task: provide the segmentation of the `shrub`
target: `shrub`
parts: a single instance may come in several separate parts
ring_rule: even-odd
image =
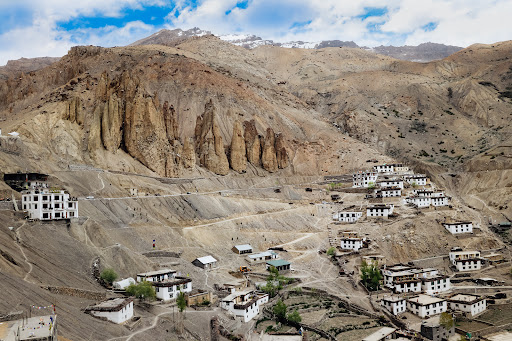
[[[110,285],[112,285],[112,284],[118,277],[117,273],[112,268],[108,268],[106,269],[105,269],[101,272],[100,277],[102,280]]]
[[[126,291],[130,296],[135,296],[136,298],[152,300],[152,299],[156,298],[156,293],[154,288],[151,283],[147,282],[148,281],[144,281],[137,284],[133,284],[129,285]]]

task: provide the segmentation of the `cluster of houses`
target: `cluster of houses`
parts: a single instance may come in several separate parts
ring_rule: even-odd
[[[385,296],[381,301],[381,305],[394,315],[398,315],[408,310],[421,318],[432,316],[446,312],[448,308],[470,314],[472,316],[479,314],[486,309],[486,300],[478,295],[456,294],[443,298],[438,296],[448,293],[451,289],[450,277],[439,273],[437,269],[430,268],[424,269],[406,265],[398,264],[383,269],[382,271],[384,282],[384,286],[392,290],[396,295]]]

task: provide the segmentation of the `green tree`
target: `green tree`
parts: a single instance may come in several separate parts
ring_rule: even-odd
[[[118,278],[118,274],[112,268],[108,268],[106,269],[105,269],[101,272],[100,277],[102,280],[110,285]]]
[[[284,320],[286,319],[286,315],[287,307],[285,303],[280,299],[279,299],[275,306],[273,308],[274,315],[276,316],[278,320]]]
[[[376,262],[367,263],[366,261],[363,261],[361,267],[361,280],[363,284],[368,290],[373,291],[380,289],[380,283],[382,279],[382,275],[378,266],[378,263]]]
[[[368,185],[368,189],[374,189],[375,187],[375,183],[373,182],[369,182]]]
[[[330,247],[327,251],[327,255],[330,256],[334,256],[335,254],[335,250],[337,250],[333,247]]]
[[[294,312],[288,314],[287,316],[287,320],[291,322],[300,323],[302,319],[298,311],[296,310],[292,311]]]
[[[177,299],[176,301],[179,311],[182,312],[184,311],[186,307],[186,303],[185,294],[182,292],[180,292],[177,297]]]
[[[154,288],[151,283],[147,282],[148,281],[144,281],[137,284],[132,284],[127,287],[126,291],[130,296],[134,296],[141,299],[146,300],[146,299],[151,300],[156,298],[156,293]]]
[[[450,330],[454,325],[454,321],[452,316],[451,314],[447,312],[443,312],[440,316],[439,322],[441,326],[443,326],[446,330]]]

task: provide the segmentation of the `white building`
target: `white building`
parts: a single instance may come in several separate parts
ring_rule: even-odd
[[[348,238],[343,237],[342,239],[341,237],[341,249],[348,250],[352,250],[357,251],[363,247],[363,244],[364,238]]]
[[[433,276],[426,276],[421,278],[422,284],[422,291],[429,295],[434,295],[451,290],[451,282],[449,276],[439,275]]]
[[[449,253],[449,259],[451,264],[455,267],[457,271],[472,271],[481,269],[482,261],[480,257],[480,251],[454,251]]]
[[[217,267],[217,261],[214,257],[210,256],[205,256],[195,259],[192,263],[195,265],[204,269],[211,269]]]
[[[377,183],[380,188],[398,188],[402,189],[404,188],[404,184],[403,180],[397,179],[388,179],[384,178],[386,179],[380,180]]]
[[[394,169],[393,164],[385,164],[381,165],[377,165],[373,167],[373,169],[375,172],[382,173],[393,173],[394,171]]]
[[[353,187],[362,187],[367,188],[371,186],[376,184],[378,176],[378,172],[368,171],[360,171],[358,172],[353,174]]]
[[[428,184],[429,180],[425,175],[411,175],[407,176],[404,176],[404,180],[410,184],[410,185],[417,186],[425,186]]]
[[[398,296],[384,296],[380,304],[384,307],[394,315],[398,315],[405,312],[406,310],[406,299]]]
[[[119,280],[112,283],[112,287],[115,289],[117,289],[121,290],[126,289],[129,285],[134,284],[136,283],[134,279],[130,277],[128,278]]]
[[[401,189],[397,187],[388,187],[390,188],[386,188],[376,189],[374,192],[376,198],[398,197],[402,196],[401,195]]]
[[[432,198],[428,197],[414,196],[409,197],[405,198],[405,202],[409,204],[415,205],[416,207],[421,208],[430,207],[432,200]]]
[[[455,310],[461,311],[465,313],[468,313],[472,316],[478,315],[486,310],[486,299],[477,295],[467,294],[458,294],[451,296],[448,300],[448,304],[449,302],[450,309]]]
[[[361,340],[364,341],[379,341],[390,340],[394,339],[395,334],[397,329],[389,327],[384,327]]]
[[[425,318],[431,316],[437,315],[447,311],[447,304],[446,300],[439,298],[426,295],[420,295],[410,298],[407,302],[408,306],[408,310],[421,318]]]
[[[232,251],[238,254],[242,254],[251,253],[253,252],[253,249],[251,245],[247,244],[242,244],[244,245],[235,245],[232,249]]]
[[[393,172],[396,174],[404,174],[409,172],[409,167],[402,164],[393,164]]]
[[[230,312],[237,317],[241,317],[244,322],[248,322],[258,315],[260,310],[259,306],[264,304],[268,302],[269,296],[266,294],[261,293],[257,293],[254,291],[250,290],[248,291],[234,292],[221,300],[220,304],[221,308],[226,310]]]
[[[157,282],[171,279],[175,278],[176,274],[176,271],[171,269],[161,269],[163,270],[159,270],[142,273],[137,274],[137,282],[147,281],[150,282]]]
[[[415,189],[417,190],[413,190],[413,194],[414,192],[417,196],[424,197],[431,197],[429,198],[438,197],[444,197],[445,195],[444,191],[440,190],[435,191],[419,189],[420,190]]]
[[[192,281],[190,278],[182,277],[174,277],[174,278],[162,281],[151,283],[155,288],[157,298],[164,301],[164,302],[176,299],[180,292],[186,293],[192,291]]]
[[[377,204],[379,205],[368,206],[367,209],[367,217],[386,217],[386,218],[393,213],[394,205],[385,205]]]
[[[333,214],[333,220],[336,220],[342,222],[354,223],[355,222],[362,217],[362,212],[350,211],[341,211],[343,212],[338,212]]]
[[[441,196],[437,197],[433,197],[431,198],[431,202],[432,206],[437,207],[449,206],[449,201],[447,197]]]
[[[422,283],[423,279],[440,277],[437,269],[429,268],[423,269],[399,264],[397,265],[389,266],[382,270],[383,277],[385,286],[391,289],[396,293],[421,292],[423,288]]]
[[[86,308],[85,311],[90,314],[97,317],[102,317],[112,322],[120,324],[125,322],[129,320],[133,317],[133,300],[130,298],[114,298]]]
[[[453,234],[468,233],[472,233],[473,231],[473,226],[472,222],[455,222],[451,223],[443,223],[443,225],[449,232]]]
[[[276,259],[278,258],[278,254],[273,251],[269,250],[267,251],[246,256],[250,263],[255,263],[262,262],[268,260]]]
[[[39,190],[35,189],[22,192],[22,206],[23,210],[27,211],[30,219],[47,220],[53,220],[66,219],[78,217],[78,203],[75,199],[71,199],[69,194],[63,190],[53,190],[45,189]]]

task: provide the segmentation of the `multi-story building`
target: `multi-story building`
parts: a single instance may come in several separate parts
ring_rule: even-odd
[[[376,205],[368,206],[367,209],[367,217],[388,217],[392,214],[394,209],[394,205],[386,205],[378,204]]]
[[[360,171],[358,172],[353,174],[353,187],[362,187],[367,188],[372,186],[376,184],[378,176],[378,172],[372,171]]]
[[[471,315],[472,316],[478,315],[486,310],[486,298],[476,295],[468,294],[457,294],[452,296],[448,299],[449,307],[453,310],[457,310]]]
[[[382,165],[377,165],[373,167],[373,170],[379,173],[392,173],[394,172],[394,168],[393,164],[384,164]]]
[[[482,260],[480,257],[480,251],[453,251],[449,253],[449,257],[450,263],[454,266],[457,271],[469,271],[480,270],[482,265]]]
[[[360,218],[362,217],[362,212],[350,211],[342,211],[333,214],[333,220],[336,220],[342,222],[354,223],[355,222]]]
[[[178,276],[165,280],[156,282],[152,282],[152,284],[155,288],[156,293],[156,297],[164,301],[168,301],[173,300],[177,298],[180,292],[187,293],[192,292],[192,279],[185,277],[176,277]]]
[[[441,277],[437,269],[429,268],[424,269],[398,264],[386,268],[382,270],[384,285],[397,293],[420,292],[425,289],[432,290],[437,287],[437,282],[435,285],[431,282],[440,280]],[[441,286],[442,290],[447,281],[443,281]],[[427,279],[433,279],[430,281]]]
[[[381,301],[381,305],[383,306],[394,315],[398,315],[405,312],[407,307],[406,303],[406,299],[398,296],[384,296],[384,297]]]
[[[171,269],[162,269],[160,270],[153,271],[142,273],[137,274],[136,278],[138,283],[139,282],[145,281],[152,282],[156,282],[163,281],[175,278],[176,276],[176,271]]]
[[[404,176],[404,180],[410,184],[410,185],[417,186],[426,186],[429,182],[429,178],[424,175],[416,174],[414,175],[408,175]]]
[[[417,208],[421,208],[430,207],[432,199],[431,197],[414,196],[410,196],[410,197],[405,198],[405,202],[409,204],[411,204],[417,207]]]
[[[432,276],[426,276],[421,278],[422,286],[422,291],[429,295],[433,295],[448,291],[451,289],[451,282],[449,277],[445,275],[436,275]]]
[[[403,180],[399,179],[389,178],[385,178],[383,179],[378,181],[377,184],[380,188],[398,188],[402,189],[404,188],[404,184]]]
[[[343,231],[340,235],[340,239],[341,249],[348,250],[352,250],[357,251],[362,248],[364,243],[365,239],[364,237],[359,237],[357,233],[352,231]]]
[[[27,211],[30,219],[47,220],[53,220],[68,219],[78,217],[78,201],[74,198],[70,198],[70,196],[65,190],[43,189],[33,189],[22,192],[22,209]]]
[[[437,207],[449,206],[449,201],[447,197],[443,196],[438,196],[440,197],[433,197],[431,198],[431,202],[432,206]]]
[[[473,226],[472,222],[455,222],[451,223],[443,223],[443,225],[449,232],[453,234],[468,233],[472,233],[473,231]]]
[[[261,293],[257,293],[251,289],[247,291],[235,292],[227,296],[221,300],[220,304],[221,308],[231,312],[235,317],[241,317],[244,322],[248,322],[256,316],[257,316],[260,310],[259,306],[268,302],[269,296],[266,294]]]
[[[390,187],[386,188],[376,189],[374,192],[376,198],[398,197],[402,196],[401,195],[401,189],[397,187]]]
[[[431,316],[437,315],[447,311],[447,304],[446,300],[439,298],[421,294],[417,296],[411,298],[407,300],[408,310],[421,318],[425,318]]]

